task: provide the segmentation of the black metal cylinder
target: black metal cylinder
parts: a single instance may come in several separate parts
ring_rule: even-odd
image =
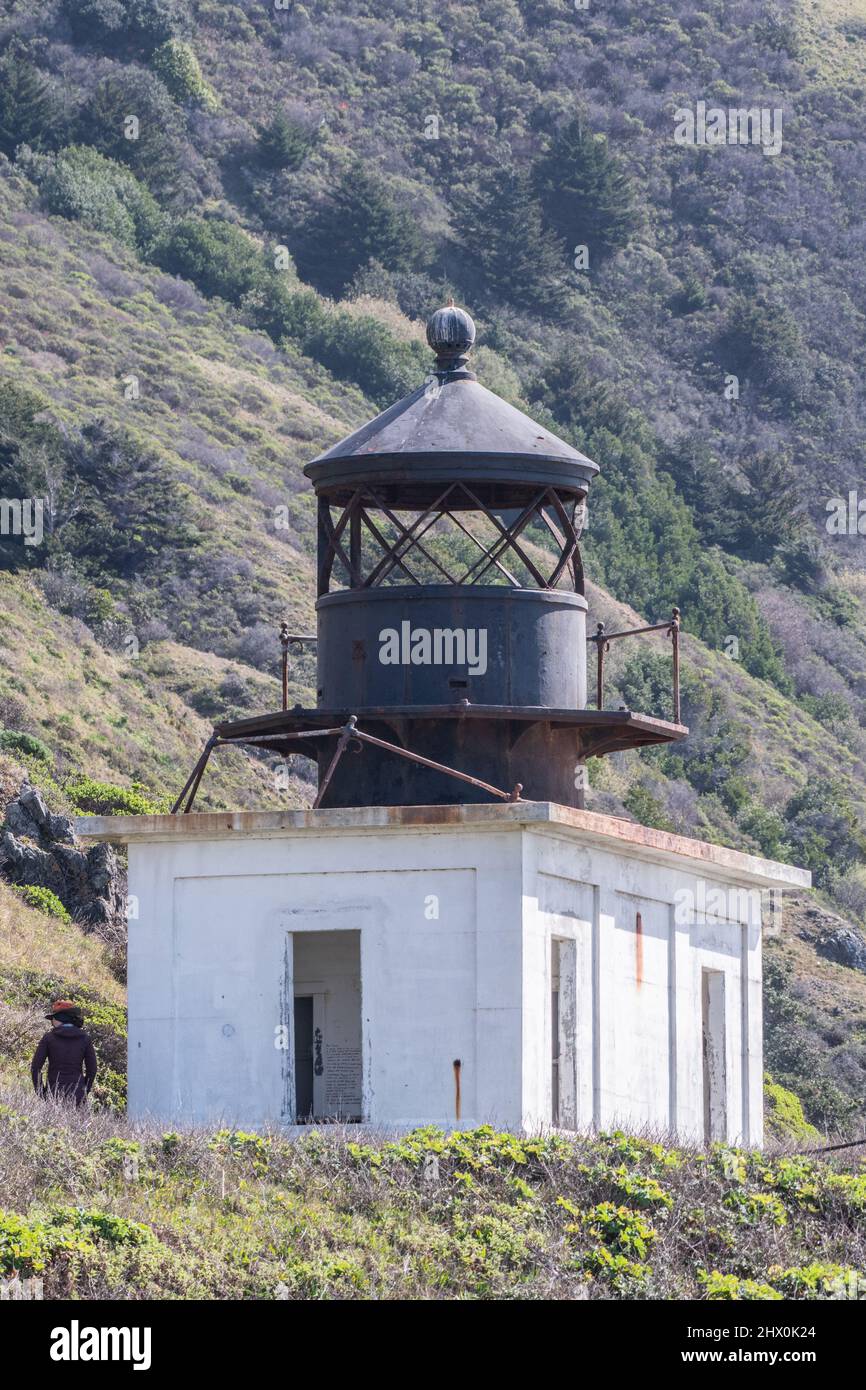
[[[457,704],[462,698],[483,705],[582,709],[586,702],[586,599],[569,591],[516,589],[502,587],[432,585],[343,591],[329,594],[318,599],[318,703],[325,708],[402,707]]]

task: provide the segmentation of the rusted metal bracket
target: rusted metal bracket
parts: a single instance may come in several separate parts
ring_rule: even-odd
[[[318,808],[321,804],[339,760],[352,740],[373,745],[465,782],[503,800],[514,802],[519,802],[523,784],[517,783],[511,792],[506,792],[480,779],[420,755],[400,746],[378,738],[357,729],[357,717],[352,715],[340,732],[338,744],[324,777],[313,807]],[[321,731],[328,734],[334,731]]]
[[[348,722],[341,730],[337,745],[320,786],[313,804],[314,810],[319,808],[338,764],[349,743],[355,735],[356,716],[351,716]]]
[[[597,654],[596,705],[599,710],[603,709],[604,686],[604,659],[612,641],[623,638],[654,632],[667,632],[672,642],[673,670],[673,687],[674,723],[679,724],[681,717],[679,637],[680,631],[680,609],[674,606],[671,619],[663,623],[610,633],[606,632],[604,623],[598,623],[596,633],[587,638],[587,642],[596,643]]]
[[[485,781],[425,757],[410,750],[368,734],[357,728],[357,716],[352,714],[344,726],[317,730],[299,731],[292,734],[292,740],[339,736],[337,746],[326,770],[312,808],[319,809],[340,759],[353,741],[359,744],[358,752],[364,743],[374,745],[478,788],[499,799],[513,803],[520,801],[523,784],[518,782],[509,793]],[[268,739],[221,739],[215,733],[208,741],[202,754],[172,808],[172,814],[178,814],[185,798],[184,813],[190,812],[212,749],[219,745],[241,743],[265,743]]]
[[[188,797],[183,813],[189,813],[191,809],[206,766],[213,748],[219,741],[217,735],[212,735],[208,740],[200,757],[172,808],[172,814],[177,814],[188,792]]]

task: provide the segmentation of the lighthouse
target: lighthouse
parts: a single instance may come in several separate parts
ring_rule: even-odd
[[[593,812],[586,807],[587,763],[616,751],[673,742],[688,736],[679,716],[679,612],[627,632],[588,622],[580,537],[598,464],[483,386],[470,367],[476,328],[468,312],[449,304],[427,323],[432,370],[414,391],[306,465],[317,513],[316,633],[298,637],[283,627],[283,670],[294,639],[316,645],[317,701],[289,709],[285,673],[281,709],[217,724],[170,815],[80,819],[82,834],[129,844],[130,892],[139,909],[129,928],[129,1107],[169,1122],[301,1125],[332,1122],[395,1128],[426,1123],[576,1130],[618,1125],[691,1139],[762,1142],[761,928],[771,895],[810,882],[802,870]],[[253,747],[277,761],[302,755],[317,765],[317,793],[309,811],[198,812],[194,802],[210,758],[231,744]],[[666,643],[671,661],[673,722],[652,712],[608,707],[604,659],[614,642],[640,636]]]

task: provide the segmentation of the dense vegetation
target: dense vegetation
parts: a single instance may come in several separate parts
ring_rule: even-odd
[[[821,893],[856,923],[866,923],[866,569],[863,562],[863,250],[866,35],[856,21],[755,0],[617,4],[577,11],[568,0],[484,0],[476,5],[318,0],[281,10],[252,0],[5,0],[0,9],[0,236],[3,248],[0,497],[45,499],[43,542],[0,534],[0,751],[21,759],[59,804],[118,807],[122,789],[152,807],[179,789],[212,718],[274,704],[278,619],[312,622],[314,529],[298,466],[425,376],[430,361],[418,322],[450,293],[476,315],[480,379],[600,461],[585,540],[592,617],[621,623],[683,609],[687,744],[591,765],[593,806],[809,866]],[[844,1126],[864,1088],[863,1021],[856,1012],[839,1061],[790,1049],[772,1063],[819,1126]],[[698,102],[781,111],[782,147],[771,157],[757,145],[689,146],[674,142],[675,110]],[[202,806],[306,798],[304,774],[276,786],[266,762],[236,755],[216,763],[202,789]],[[621,647],[610,664],[610,701],[665,714],[670,664],[656,646]],[[777,993],[804,1033],[834,1034],[823,1013],[781,979]],[[311,698],[309,659],[292,668],[292,698]]]
[[[320,1131],[294,1143],[281,1136],[229,1130],[181,1134],[128,1128],[107,1118],[52,1113],[13,1096],[0,1107],[0,1139],[7,1210],[0,1211],[0,1273],[42,1279],[45,1297],[98,1299],[693,1298],[714,1300],[855,1299],[863,1297],[865,1176],[801,1156],[766,1157],[722,1148],[700,1155],[617,1133],[576,1141],[553,1137],[519,1138],[487,1128],[447,1135],[431,1127],[390,1142],[354,1143],[345,1134]],[[37,1161],[49,1144],[56,1162]]]

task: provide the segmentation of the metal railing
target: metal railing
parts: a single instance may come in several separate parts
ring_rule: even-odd
[[[598,623],[596,633],[587,638],[588,643],[596,643],[597,657],[596,704],[599,710],[603,709],[604,687],[604,659],[612,641],[627,637],[654,632],[665,632],[672,640],[673,673],[673,722],[677,724],[681,722],[679,640],[680,626],[680,609],[674,606],[671,619],[663,623],[614,632],[606,632],[604,623]]]
[[[518,783],[508,792],[481,779],[423,756],[401,746],[373,736],[357,728],[357,716],[352,714],[344,725],[325,729],[293,730],[289,736],[294,743],[300,740],[337,737],[337,745],[320,784],[314,807],[320,807],[337,766],[347,748],[354,743],[360,749],[366,744],[382,749],[481,789],[504,801],[516,802],[521,800],[522,784]],[[606,632],[604,623],[598,623],[596,633],[586,640],[597,645],[597,709],[603,709],[604,683],[604,658],[612,641],[652,632],[665,632],[672,640],[674,722],[681,722],[679,653],[680,610],[675,607],[668,622],[615,632]],[[214,732],[207,742],[200,757],[172,808],[173,813],[190,812],[212,751],[216,746],[239,743],[266,746],[271,743],[285,742],[287,735],[283,733],[244,736],[237,739],[225,738]],[[302,651],[305,644],[317,644],[316,635],[290,633],[287,622],[282,622],[280,629],[282,695],[282,710],[288,711],[288,657],[290,646],[297,645]],[[469,700],[461,700],[461,704],[468,706]]]
[[[318,639],[316,635],[290,633],[286,622],[282,622],[280,630],[281,660],[282,711],[288,710],[288,659],[290,646],[296,644],[302,652],[304,643],[316,645]]]
[[[672,644],[672,671],[674,722],[680,724],[681,716],[679,639],[681,613],[679,607],[673,607],[671,620],[662,623],[614,632],[607,632],[604,623],[598,623],[596,633],[587,638],[588,643],[596,643],[597,657],[596,706],[600,711],[603,707],[604,685],[604,658],[612,642],[623,638],[655,632],[664,632],[670,637]],[[302,652],[304,644],[317,645],[317,635],[290,633],[287,622],[282,622],[280,630],[282,702],[282,710],[288,710],[288,660],[290,647],[294,645]]]

